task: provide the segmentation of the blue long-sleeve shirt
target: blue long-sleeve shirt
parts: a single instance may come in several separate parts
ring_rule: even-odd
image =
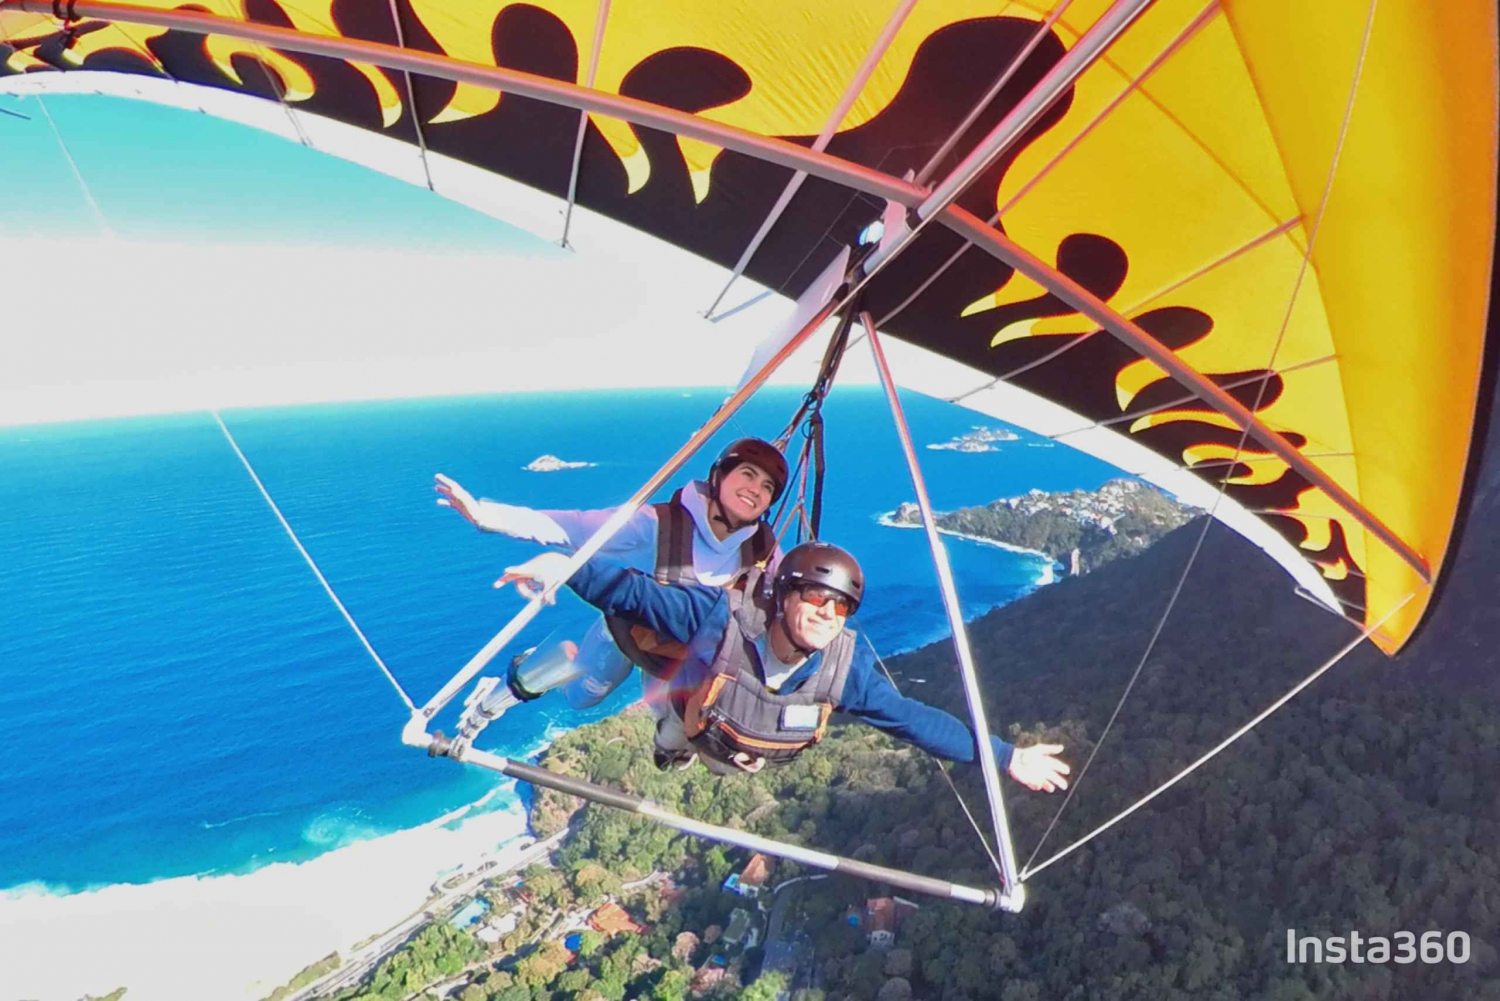
[[[696,686],[706,675],[726,629],[730,613],[728,594],[723,588],[699,585],[666,585],[620,564],[596,555],[575,573],[568,584],[582,599],[607,614],[635,622],[686,645],[689,654],[678,675],[681,684]],[[839,704],[835,708],[941,758],[962,762],[973,762],[977,756],[976,738],[968,726],[947,712],[901,695],[876,667],[874,655],[868,644],[857,645]],[[795,691],[816,672],[821,652],[813,654],[779,687],[782,692]],[[1008,768],[1013,746],[991,735],[999,768]]]

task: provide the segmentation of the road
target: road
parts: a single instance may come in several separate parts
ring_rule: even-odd
[[[511,865],[479,871],[450,889],[442,889],[440,896],[365,946],[346,957],[340,967],[286,997],[283,1001],[309,1001],[330,996],[363,980],[380,962],[407,942],[430,922],[446,916],[460,900],[473,895],[483,884],[542,861],[560,844],[569,831],[564,829],[526,849]]]
[[[782,890],[799,882],[827,879],[827,874],[812,874],[791,878],[775,886],[773,890],[774,897],[765,937],[765,941],[767,945],[782,938],[782,925],[784,921],[784,910],[787,902],[791,899],[791,895],[782,896]]]

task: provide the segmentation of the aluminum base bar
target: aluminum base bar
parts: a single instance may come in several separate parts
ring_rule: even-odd
[[[1011,898],[994,888],[979,889],[897,870],[758,836],[749,832],[693,820],[669,810],[652,801],[487,752],[467,748],[459,759],[513,778],[647,818],[684,833],[740,847],[817,868],[884,883],[903,890],[994,908],[1018,911],[1019,906],[1011,906]],[[435,743],[430,752],[437,756],[445,755],[446,749]]]
[[[602,547],[635,513],[638,509],[692,457],[805,341],[814,334],[843,302],[837,290],[833,297],[794,335],[726,400],[702,427],[586,541],[569,558],[563,583]],[[533,599],[498,633],[415,715],[403,734],[404,742],[418,746],[427,746],[424,739],[426,723],[462,690],[541,610],[547,598],[560,587],[561,582]]]
[[[1024,888],[1020,885],[1019,872],[1003,800],[998,767],[978,685],[977,674],[946,549],[937,531],[925,482],[891,373],[871,316],[863,312],[861,319],[892,414],[893,420],[909,470],[938,579],[973,725],[979,762],[986,790],[1002,873],[1007,888],[1018,897],[1016,910],[1024,903]]]

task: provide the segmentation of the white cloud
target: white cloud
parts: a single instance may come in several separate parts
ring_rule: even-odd
[[[526,390],[666,386],[729,386],[738,379],[754,347],[792,311],[790,302],[772,296],[717,324],[699,316],[722,280],[722,270],[679,253],[676,261],[652,263],[646,254],[625,265],[586,254],[531,258],[494,255],[454,256],[306,247],[89,242],[52,246],[32,241],[34,260],[66,260],[71,274],[87,276],[26,308],[4,336],[7,362],[0,370],[0,423],[11,424],[222,407]],[[806,346],[777,381],[809,383],[822,350],[820,340]],[[709,273],[685,276],[684,261]],[[745,299],[759,291],[745,282]]]

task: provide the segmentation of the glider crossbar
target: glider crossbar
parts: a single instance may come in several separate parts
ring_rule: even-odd
[[[697,139],[913,207],[921,203],[924,191],[891,175],[781,139],[758,134],[675,109],[534,74],[363,39],[313,34],[294,29],[182,9],[161,10],[136,4],[83,1],[71,4],[78,17],[155,26],[202,35],[214,34],[245,39],[287,51],[365,62],[392,70],[404,70],[458,83],[467,83],[578,110],[618,118],[630,123]],[[16,10],[51,15],[53,0],[0,0],[0,10]]]
[[[818,330],[842,303],[841,288],[818,312],[724,402],[702,427],[597,530],[570,557],[560,577],[530,601],[414,715],[403,733],[403,741],[414,746],[427,747],[431,739],[425,731],[426,723],[461,691],[539,612],[552,595],[624,525],[646,501],[697,452],[801,345]]]
[[[927,190],[883,172],[785,141],[653,104],[526,73],[360,39],[312,35],[291,29],[180,9],[160,10],[137,5],[80,0],[72,8],[79,17],[152,25],[200,34],[219,34],[258,41],[285,50],[358,61],[501,90],[545,102],[601,114],[696,139],[837,183],[911,209],[928,202]],[[930,216],[953,232],[1039,284],[1160,367],[1214,409],[1230,417],[1305,478],[1402,559],[1430,585],[1434,574],[1426,560],[1323,470],[1300,455],[1295,448],[1197,370],[1178,359],[1174,352],[1105,302],[961,207],[951,204]],[[871,262],[855,293],[920,230],[896,238],[881,262]],[[0,0],[0,8],[52,14],[51,0]]]
[[[1417,572],[1425,583],[1432,584],[1434,575],[1426,560],[1372,512],[1237,399],[1182,360],[1172,350],[1089,291],[978,218],[954,205],[943,211],[951,229],[1049,291],[1168,373],[1207,405],[1233,419],[1240,428],[1326,494],[1336,504]]]
[[[767,838],[744,831],[695,820],[669,810],[655,802],[494,754],[469,748],[457,760],[477,765],[513,778],[637,815],[690,835],[733,845],[805,865],[893,886],[904,890],[993,908],[1004,906],[1004,898],[995,888],[979,889],[861,861]],[[435,743],[429,752],[437,756],[445,754],[441,745]]]
[[[977,673],[946,549],[937,532],[929,496],[893,379],[871,316],[864,312],[861,320],[892,414],[893,421],[908,467],[938,579],[976,740],[976,749],[989,803],[991,819],[1007,894],[1014,897],[1014,909],[1019,910],[1024,900],[994,750],[978,684]]]

